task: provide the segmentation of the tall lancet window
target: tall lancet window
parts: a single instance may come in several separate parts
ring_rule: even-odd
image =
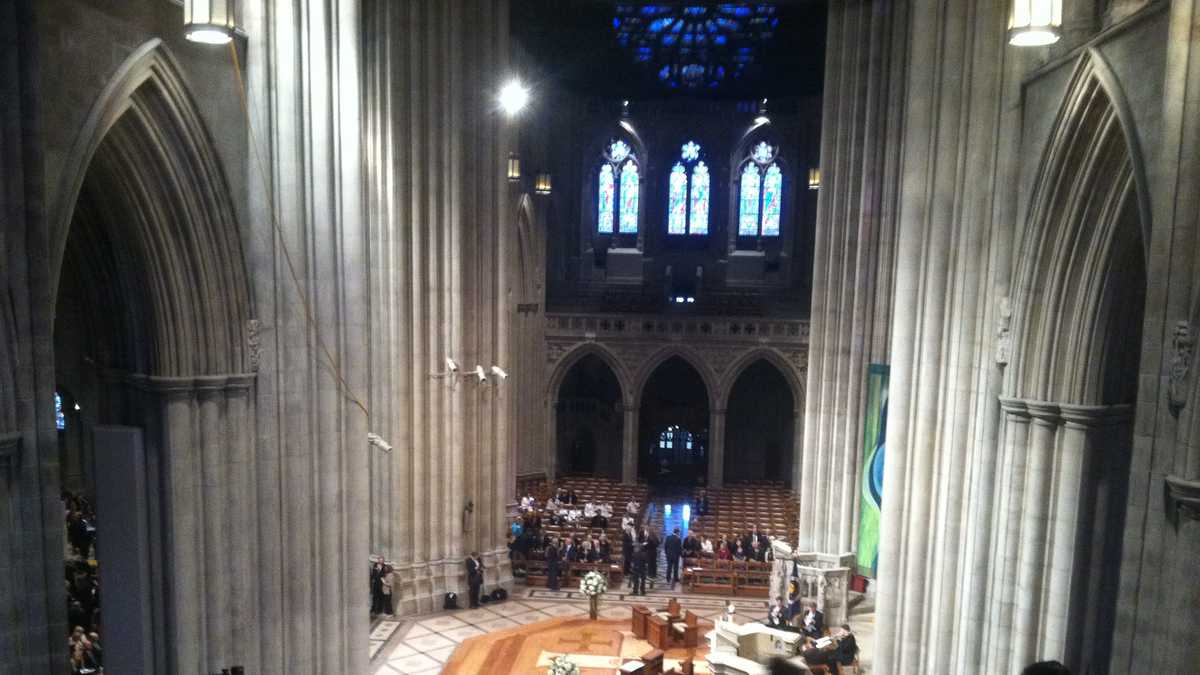
[[[669,235],[708,235],[709,223],[711,188],[709,169],[700,158],[701,146],[690,140],[681,150],[681,157],[672,168],[668,184],[668,218],[667,229]]]
[[[634,234],[638,233],[640,176],[636,157],[627,143],[621,140],[614,140],[606,148],[601,161],[598,177],[597,231],[601,234]]]
[[[739,196],[738,235],[748,237],[776,237],[780,235],[783,191],[783,172],[777,162],[777,149],[764,141],[755,146],[743,165],[740,175]]]

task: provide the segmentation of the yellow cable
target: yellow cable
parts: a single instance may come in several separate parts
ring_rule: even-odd
[[[246,87],[241,74],[241,69],[235,41],[231,40],[229,44],[234,74],[247,127],[250,145],[264,190],[268,198],[271,221],[291,277],[305,311],[306,321],[314,333],[331,371],[344,395],[349,398],[370,420],[368,409],[355,394],[343,376],[337,362],[321,336],[320,330],[313,317],[313,312],[297,273],[280,225],[276,207],[274,194],[267,176],[254,131],[249,109]]]

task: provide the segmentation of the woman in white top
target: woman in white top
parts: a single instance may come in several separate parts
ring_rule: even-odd
[[[706,555],[714,555],[714,550],[713,543],[711,539],[706,537],[703,541],[701,545],[702,552]]]

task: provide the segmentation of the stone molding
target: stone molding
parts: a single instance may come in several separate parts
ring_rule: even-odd
[[[1039,423],[1055,426],[1062,425],[1071,428],[1107,428],[1128,423],[1133,417],[1134,411],[1132,406],[1127,404],[1115,405],[1086,405],[1061,403],[1004,397],[1000,397],[1001,410],[1018,422],[1034,420]]]
[[[1168,474],[1164,479],[1168,517],[1177,527],[1181,518],[1200,522],[1200,481],[1186,479]]]

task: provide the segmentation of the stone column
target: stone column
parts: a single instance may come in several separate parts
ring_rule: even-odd
[[[975,564],[965,521],[974,499],[989,500],[991,476],[979,473],[981,419],[993,413],[994,399],[989,399],[988,336],[982,331],[991,324],[990,279],[1004,263],[993,258],[989,239],[1005,223],[996,219],[995,203],[1009,199],[997,165],[1006,152],[999,137],[1007,60],[1004,33],[1007,5],[978,1],[949,3],[913,0],[908,5],[907,25],[921,28],[921,35],[906,36],[902,144],[896,212],[893,314],[890,324],[891,373],[887,435],[888,447],[880,537],[875,670],[901,675],[920,672],[981,672],[956,641],[962,616],[981,598],[963,588],[964,571]],[[805,465],[805,484],[816,481]]]
[[[632,405],[627,404],[622,407],[624,414],[623,427],[622,461],[622,482],[626,484],[633,484],[637,482],[638,474],[638,435],[639,409]]]
[[[708,465],[708,487],[717,488],[723,486],[723,480],[725,456],[725,444],[727,409],[713,409],[710,413],[709,458]]]
[[[893,255],[900,144],[899,134],[906,83],[903,73],[908,2],[872,1],[830,4],[829,13],[821,151],[822,184],[818,199],[814,252],[812,327],[803,429],[797,444],[793,486],[800,499],[800,549],[843,553],[857,538],[856,506],[864,417],[864,391],[868,363],[886,363],[891,319]]]

